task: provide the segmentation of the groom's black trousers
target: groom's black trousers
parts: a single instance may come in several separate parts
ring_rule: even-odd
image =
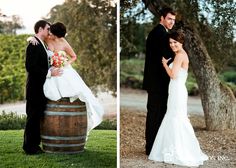
[[[164,93],[156,93],[148,92],[147,108],[146,127],[145,135],[146,139],[146,154],[149,155],[149,153],[150,153],[156,136],[159,128],[166,112],[167,106],[168,92],[163,94]]]
[[[23,149],[28,153],[34,153],[39,149],[40,141],[41,141],[40,134],[40,122],[43,116],[43,112],[45,111],[46,103],[46,101],[35,101],[27,100],[26,105],[26,110],[27,118],[25,128],[24,136]]]

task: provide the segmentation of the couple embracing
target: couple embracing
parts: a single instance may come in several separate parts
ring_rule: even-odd
[[[171,33],[167,32],[173,28],[175,22],[176,14],[171,8],[167,7],[160,10],[161,18],[160,22],[149,34],[146,43],[146,55],[144,72],[143,89],[147,90],[148,95],[147,106],[146,131],[145,133],[146,141],[146,154],[148,155],[148,159],[156,161],[185,166],[198,166],[203,164],[203,161],[207,160],[208,158],[201,150],[193,129],[187,115],[187,99],[188,95],[185,83],[187,79],[189,63],[188,56],[183,47],[184,39],[184,35],[182,31],[178,30]]]
[[[34,27],[35,35],[30,38],[26,51],[26,60],[25,64],[27,73],[26,94],[26,110],[27,118],[24,135],[23,149],[26,154],[38,154],[43,152],[40,146],[40,121],[44,114],[48,100],[57,101],[64,97],[69,98],[71,103],[78,98],[86,104],[87,114],[88,118],[87,131],[88,132],[99,124],[101,123],[104,112],[103,108],[101,105],[81,78],[79,74],[73,69],[71,65],[76,59],[76,55],[72,48],[65,38],[66,33],[66,28],[64,24],[60,22],[55,23],[51,25],[50,23],[44,20],[39,20]],[[53,57],[59,55],[62,57],[58,57],[53,63]]]

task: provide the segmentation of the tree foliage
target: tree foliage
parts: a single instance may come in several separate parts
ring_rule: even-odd
[[[25,88],[26,74],[24,66],[25,58],[25,54],[26,40],[27,36],[25,35],[21,35],[17,36],[13,35],[0,35],[0,63],[1,61],[0,68],[0,103],[2,103],[8,101],[16,100],[20,100],[24,99]]]
[[[53,23],[59,21],[63,22],[67,27],[68,32],[68,36],[66,37],[72,46],[76,53],[78,57],[78,61],[76,63],[76,67],[82,77],[89,86],[102,86],[107,89],[114,91],[116,90],[116,6],[111,6],[109,1],[98,1],[80,0],[82,1],[74,0],[66,0],[64,4],[55,6],[56,7],[52,8],[49,14],[49,21]]]
[[[168,0],[168,4],[172,6],[177,10],[179,15],[178,20],[184,21],[198,31],[199,34],[204,43],[217,71],[217,72],[221,72],[228,66],[235,54],[233,51],[235,51],[235,41],[234,43],[235,34],[234,34],[236,22],[235,18],[236,12],[236,4],[231,0],[224,0],[219,2],[218,0],[208,0],[204,1],[200,0],[190,0],[192,1],[184,0],[185,1],[180,0],[172,1]]]
[[[22,23],[22,22],[21,18],[17,15],[8,16],[2,13],[1,14],[1,9],[0,11],[0,34],[16,34],[16,30],[21,29],[24,27]]]
[[[134,1],[122,1],[121,3],[120,16],[121,14],[120,21],[120,27],[121,27],[120,31],[121,53],[120,52],[121,59],[124,59],[131,58],[144,53],[145,51],[145,46],[146,36],[153,26],[153,23],[144,22],[142,21],[149,18],[144,17],[147,15],[147,10],[144,10],[144,5],[140,4],[140,1],[136,0]]]

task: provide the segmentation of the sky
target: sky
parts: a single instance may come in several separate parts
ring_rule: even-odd
[[[23,29],[17,32],[17,34],[21,34],[23,33],[30,34],[34,34],[34,30],[33,29],[35,22],[36,22],[44,17],[46,17],[52,7],[59,4],[59,5],[64,3],[65,0],[0,0],[0,9],[2,13],[8,16],[15,15],[16,15],[20,16],[23,22],[23,24],[25,27],[25,29]]]

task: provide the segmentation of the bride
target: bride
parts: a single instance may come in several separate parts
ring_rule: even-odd
[[[203,164],[203,161],[208,160],[208,157],[202,152],[200,148],[199,143],[194,133],[194,131],[190,122],[187,115],[187,99],[188,93],[185,84],[187,78],[188,72],[189,62],[187,53],[183,50],[184,34],[178,31],[170,34],[169,38],[169,42],[171,49],[175,52],[175,57],[174,62],[170,64],[169,68],[167,64],[168,60],[163,57],[162,61],[163,65],[171,79],[169,86],[169,93],[167,107],[167,111],[157,134],[150,154],[148,159],[167,163],[180,165],[185,166],[198,166]]]
[[[79,98],[81,101],[85,102],[86,106],[88,119],[87,130],[88,132],[95,127],[101,123],[104,113],[104,109],[92,93],[91,91],[81,78],[79,74],[73,69],[71,65],[77,58],[75,53],[70,45],[65,38],[66,32],[66,28],[64,24],[60,22],[56,22],[50,26],[50,31],[49,36],[45,41],[48,47],[46,49],[49,59],[50,59],[49,64],[53,64],[50,68],[59,68],[61,71],[61,75],[56,77],[52,76],[48,73],[46,80],[44,84],[44,93],[47,98],[53,101],[56,101],[64,97],[69,97],[71,103],[72,102]],[[62,60],[61,65],[56,66],[53,62],[53,58],[56,54],[56,56],[60,55],[62,57],[56,60]],[[29,41],[34,44],[38,44],[33,37]],[[66,56],[70,56],[67,60]]]

